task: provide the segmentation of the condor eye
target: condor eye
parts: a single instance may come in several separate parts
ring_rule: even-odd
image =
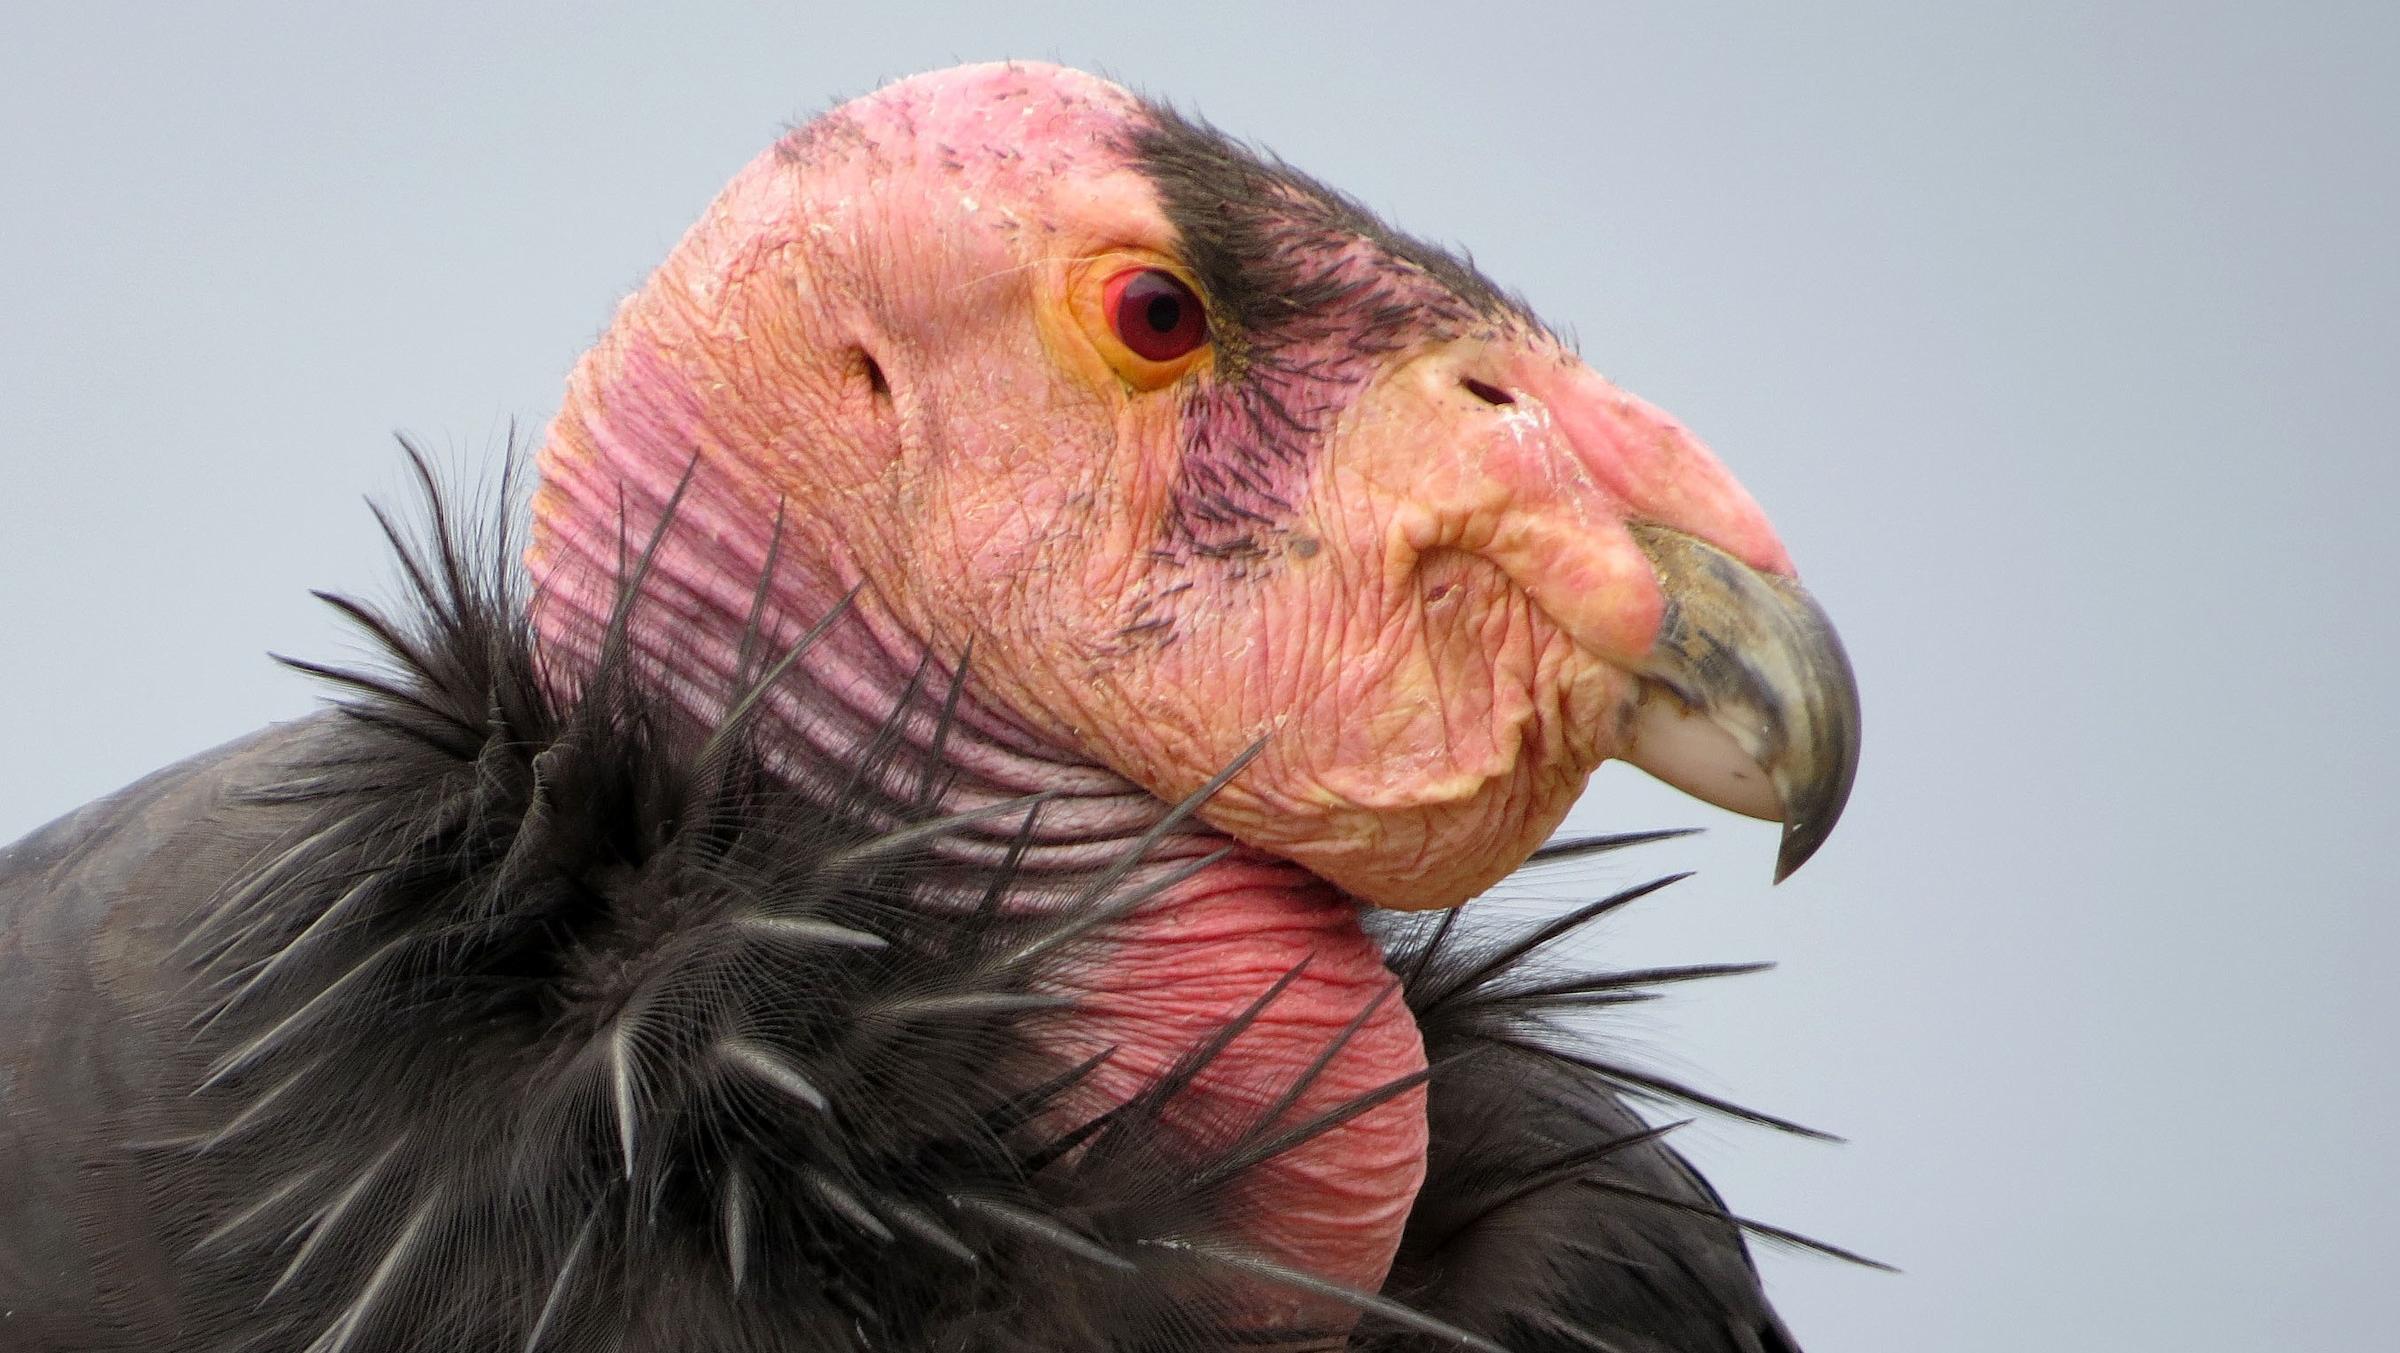
[[[1174,274],[1159,268],[1134,268],[1118,273],[1107,281],[1103,295],[1103,309],[1113,333],[1127,348],[1144,359],[1157,362],[1174,361],[1200,348],[1208,339],[1206,315],[1197,295]]]

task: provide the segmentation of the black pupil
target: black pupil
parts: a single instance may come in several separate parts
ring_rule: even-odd
[[[1180,324],[1181,316],[1181,304],[1178,298],[1171,294],[1158,294],[1149,299],[1144,309],[1144,320],[1154,332],[1163,335],[1173,333]]]

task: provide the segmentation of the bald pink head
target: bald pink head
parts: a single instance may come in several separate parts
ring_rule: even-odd
[[[977,694],[1059,757],[1103,767],[1173,801],[1263,738],[1266,752],[1204,811],[1222,828],[1386,905],[1454,903],[1507,872],[1554,826],[1597,763],[1613,753],[1664,607],[1657,574],[1626,528],[1656,522],[1710,542],[1754,568],[1788,574],[1790,563],[1755,504],[1680,424],[1607,386],[1519,305],[1456,260],[1397,234],[1330,190],[1102,81],[1056,67],[994,64],[915,78],[854,102],[795,133],[740,173],[578,370],[544,456],[537,571],[614,558],[618,504],[654,508],[695,458],[690,511],[730,595],[745,595],[778,508],[795,613],[860,584],[879,621],[949,664],[973,649]],[[1205,343],[1181,361],[1151,364],[1127,348],[1105,308],[1109,280],[1139,268],[1168,273],[1206,310]]]
[[[853,610],[806,656],[821,703],[770,693],[793,745],[842,756],[935,672],[959,670],[953,808],[1032,787],[1064,791],[1029,859],[1039,869],[1088,866],[1255,748],[1257,755],[1199,813],[1243,849],[1114,929],[1058,1051],[1112,1054],[1090,1083],[1101,1099],[1132,1093],[1271,988],[1274,1010],[1216,1062],[1205,1095],[1250,1105],[1355,1018],[1345,1049],[1289,1108],[1304,1116],[1423,1069],[1423,1050],[1351,905],[1451,906],[1507,873],[1553,829],[1598,764],[1657,728],[1660,691],[1697,717],[1721,694],[1740,712],[1736,768],[1788,779],[1783,677],[1740,656],[1743,608],[1789,595],[1790,562],[1756,505],[1681,424],[1604,383],[1526,309],[1457,259],[1399,234],[1326,187],[1099,79],[1046,65],[990,65],[918,76],[846,105],[789,136],[739,174],[578,367],[542,454],[532,562],[545,640],[569,662],[589,660],[610,610],[620,561],[668,512],[630,639],[690,702],[735,686],[757,638],[781,646],[849,596]],[[1400,1096],[1271,1162],[1262,1238],[1294,1263],[1370,1290],[1381,1281],[1424,1166],[1423,1102]],[[1686,737],[1678,754],[1721,770],[1722,750]]]

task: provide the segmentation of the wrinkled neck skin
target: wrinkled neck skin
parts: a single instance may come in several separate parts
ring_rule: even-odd
[[[900,798],[915,793],[914,769],[936,754],[949,773],[936,811],[962,813],[1040,794],[1051,796],[1033,816],[1023,866],[1035,876],[1103,867],[1166,815],[1167,806],[1111,770],[1057,746],[978,692],[969,661],[955,667],[933,656],[936,646],[906,628],[861,576],[827,526],[844,516],[836,506],[801,502],[747,503],[702,461],[627,445],[604,424],[593,432],[618,455],[552,468],[545,477],[535,529],[536,618],[545,651],[570,680],[595,662],[625,575],[643,570],[624,640],[691,713],[707,723],[722,715],[726,700],[788,662],[761,697],[763,742],[770,757],[847,767],[869,760],[890,765],[898,782],[873,787]],[[1027,828],[1024,813],[1000,812],[968,823],[943,847],[997,860]],[[1195,822],[1160,845],[1160,865],[1219,847],[1223,840]],[[907,745],[877,752],[879,737]]]
[[[878,730],[892,728],[953,771],[933,811],[957,813],[1044,791],[1055,796],[1035,815],[1012,907],[1056,906],[1097,870],[1118,862],[1169,806],[979,692],[971,665],[932,661],[939,637],[911,633],[862,579],[841,527],[856,519],[854,503],[768,500],[752,492],[679,389],[660,382],[597,384],[588,359],[543,455],[532,550],[536,627],[559,680],[569,688],[595,664],[624,575],[649,556],[624,633],[643,669],[702,721],[719,717],[728,696],[798,648],[791,673],[768,688],[759,727],[770,758],[848,768],[869,755]],[[1112,925],[1067,979],[1079,1001],[1054,1050],[1072,1062],[1107,1052],[1080,1113],[1127,1100],[1299,968],[1298,976],[1198,1080],[1179,1118],[1203,1135],[1270,1109],[1306,1066],[1369,1006],[1382,1002],[1280,1121],[1293,1124],[1424,1068],[1423,1044],[1353,900],[1296,865],[1238,845],[1197,821],[1186,821],[1151,847],[1148,878],[1221,848],[1228,854]],[[1242,1200],[1251,1239],[1286,1264],[1373,1292],[1383,1282],[1423,1173],[1427,1137],[1422,1090],[1412,1090],[1282,1155],[1260,1173],[1255,1197]],[[1003,856],[1025,827],[1025,814],[1007,810],[972,824],[947,846],[989,862]],[[874,758],[902,768],[883,789],[897,798],[915,791],[918,756]],[[1260,1302],[1262,1310],[1323,1322],[1329,1313],[1295,1299]]]

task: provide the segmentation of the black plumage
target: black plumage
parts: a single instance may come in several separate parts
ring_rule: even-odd
[[[1555,1018],[1641,997],[1652,984],[1731,969],[1593,975],[1542,967],[1544,945],[1648,887],[1519,937],[1478,932],[1473,922],[1391,923],[1388,952],[1427,1040],[1431,1069],[1304,1122],[1271,1111],[1199,1142],[1162,1114],[1239,1020],[1125,1105],[1092,1119],[1064,1109],[1086,1073],[1044,1052],[1044,1024],[1075,1017],[1055,982],[1095,926],[1164,886],[1136,845],[1116,864],[1067,880],[944,856],[939,744],[888,736],[852,765],[771,760],[736,693],[713,728],[684,718],[619,644],[567,691],[530,632],[509,532],[463,527],[428,481],[431,539],[398,547],[408,598],[391,613],[333,598],[380,648],[378,667],[314,670],[341,688],[336,709],[203,753],[0,852],[0,1023],[13,1031],[0,1098],[0,1346],[35,1353],[114,1349],[342,1353],[386,1350],[1206,1349],[1282,1343],[1380,1349],[1787,1350],[1794,1346],[1761,1297],[1738,1223],[1628,1100],[1713,1102],[1603,1057]],[[1421,1082],[1429,1091],[1430,1171],[1384,1294],[1339,1291],[1241,1247],[1242,1178],[1267,1158]],[[1299,1327],[1263,1329],[1244,1298],[1265,1288],[1305,1297]],[[1039,915],[1001,905],[1015,888],[1067,891]],[[790,662],[759,654],[747,682],[796,681]],[[618,626],[640,607],[640,560],[628,568]],[[978,812],[1032,823],[1039,795]],[[894,717],[941,721],[930,696]]]

